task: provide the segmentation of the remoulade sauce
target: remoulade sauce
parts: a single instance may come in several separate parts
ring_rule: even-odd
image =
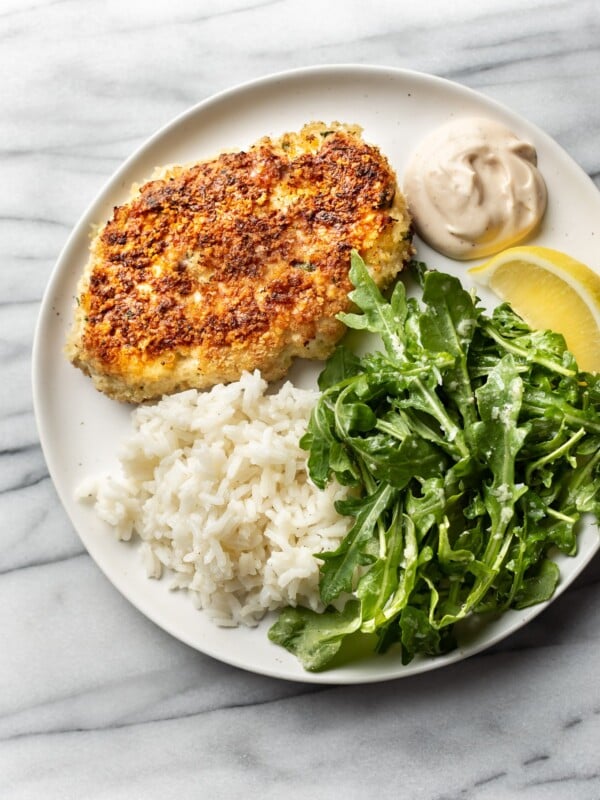
[[[459,118],[439,128],[424,140],[410,162],[404,177],[404,190],[417,232],[435,250],[454,259],[465,260],[491,255],[521,240],[538,225],[546,209],[547,193],[544,180],[537,167],[537,152],[531,144],[520,139],[504,125],[490,118]]]

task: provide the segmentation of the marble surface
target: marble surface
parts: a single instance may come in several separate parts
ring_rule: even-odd
[[[459,81],[507,104],[551,133],[600,186],[600,10],[595,0],[462,0],[421,3],[295,0],[238,0],[156,3],[1,0],[0,5],[0,62],[3,76],[0,133],[2,269],[0,273],[0,519],[0,797],[4,800],[86,798],[256,797],[271,798],[402,796],[415,799],[600,798],[600,561],[597,557],[567,592],[529,626],[491,650],[462,663],[418,677],[361,687],[321,687],[269,679],[225,666],[172,639],[129,605],[104,577],[87,554],[57,500],[38,442],[30,389],[31,344],[40,301],[55,260],[78,217],[119,164],[155,130],[190,105],[233,84],[279,70],[319,63],[370,63],[416,69]]]

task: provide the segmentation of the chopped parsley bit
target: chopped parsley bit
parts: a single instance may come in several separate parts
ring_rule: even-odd
[[[310,262],[305,262],[296,261],[292,262],[292,267],[308,272],[313,272],[316,270],[316,266]]]

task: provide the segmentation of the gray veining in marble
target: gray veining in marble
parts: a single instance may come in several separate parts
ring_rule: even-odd
[[[2,75],[0,127],[0,245],[3,251],[0,278],[0,520],[0,799],[7,800],[119,799],[189,797],[333,798],[400,797],[418,800],[600,799],[600,563],[597,557],[567,592],[530,625],[492,650],[442,671],[380,685],[326,688],[269,679],[227,667],[177,642],[132,608],[101,574],[80,543],[54,493],[37,439],[30,388],[31,345],[39,304],[53,264],[78,217],[119,164],[154,131],[189,106],[236,83],[284,69],[322,63],[371,63],[422,70],[464,83],[512,107],[553,135],[600,186],[600,8],[596,0],[462,0],[413,3],[305,0],[173,0],[169,3],[0,0],[0,60]]]

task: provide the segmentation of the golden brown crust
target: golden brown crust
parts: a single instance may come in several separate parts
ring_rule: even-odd
[[[239,378],[242,371],[258,368],[269,381],[283,376],[294,355],[325,358],[344,331],[334,315],[348,307],[350,249],[355,248],[368,260],[378,284],[387,284],[411,254],[409,218],[393,172],[379,150],[362,142],[358,129],[336,124],[329,127],[314,122],[297,134],[287,134],[275,142],[264,138],[247,152],[230,153],[186,167],[175,167],[142,186],[130,202],[115,208],[112,217],[95,238],[80,289],[75,324],[66,350],[72,362],[91,375],[97,387],[120,400],[139,401],[193,386],[199,388]]]

